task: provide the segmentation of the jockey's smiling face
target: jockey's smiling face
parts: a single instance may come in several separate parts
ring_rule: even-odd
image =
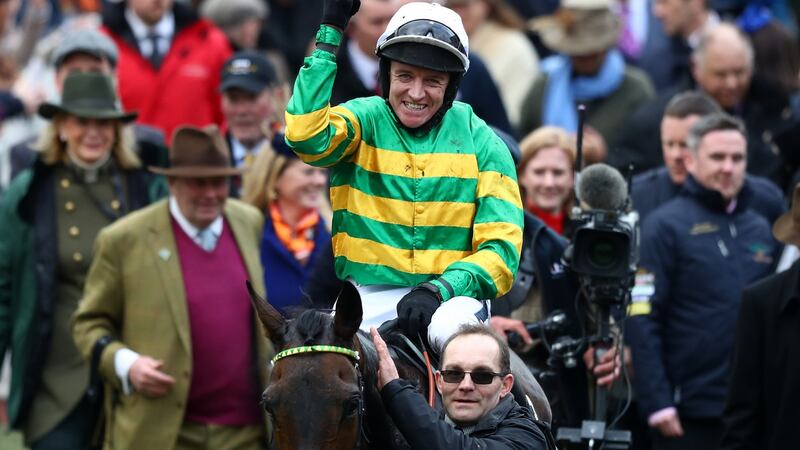
[[[450,78],[450,74],[407,64],[392,60],[389,72],[390,85],[389,90],[389,102],[393,110],[402,124],[411,129],[420,127],[429,121],[443,105],[445,93]]]

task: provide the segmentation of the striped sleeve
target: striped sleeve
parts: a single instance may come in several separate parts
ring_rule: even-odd
[[[294,85],[293,93],[286,110],[286,142],[305,163],[321,167],[329,167],[344,159],[355,151],[361,138],[360,120],[345,106],[330,107],[330,100],[336,72],[335,54],[318,48],[305,60]],[[318,35],[318,42],[324,31],[330,39],[331,33],[335,33],[336,45],[341,38],[339,32],[323,25]]]
[[[514,164],[509,152],[505,145],[494,133],[491,129],[480,121],[475,127],[479,174],[477,186],[475,214],[472,227],[472,242],[474,253],[450,265],[441,277],[453,287],[453,292],[457,295],[464,295],[482,299],[494,299],[509,291],[517,271],[522,243],[523,227],[523,212]],[[446,298],[446,289],[440,288]]]

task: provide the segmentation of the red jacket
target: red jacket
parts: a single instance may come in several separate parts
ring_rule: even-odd
[[[117,71],[120,98],[125,110],[138,111],[138,122],[156,127],[164,131],[166,138],[171,142],[173,130],[183,124],[202,126],[214,123],[223,128],[224,121],[221,109],[219,87],[222,65],[233,53],[225,35],[208,21],[199,18],[184,6],[177,3],[172,7],[176,23],[175,32],[170,48],[158,71],[139,52],[137,43],[124,17],[124,2],[106,6],[103,16],[103,31],[113,39],[119,51]]]

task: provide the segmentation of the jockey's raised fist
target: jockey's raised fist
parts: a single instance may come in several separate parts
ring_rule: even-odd
[[[324,0],[323,13],[321,23],[335,27],[344,30],[346,27],[349,20],[358,10],[360,6],[360,0]]]

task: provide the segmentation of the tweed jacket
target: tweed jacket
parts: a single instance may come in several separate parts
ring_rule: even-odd
[[[96,241],[95,257],[86,282],[84,294],[73,320],[73,336],[80,351],[88,359],[96,342],[105,335],[116,339],[105,347],[99,360],[99,371],[106,384],[106,406],[107,422],[104,449],[165,449],[173,447],[183,421],[192,375],[192,341],[184,285],[167,200],[162,200],[119,221],[101,231]],[[165,362],[162,370],[175,378],[176,382],[168,394],[158,398],[149,398],[135,392],[128,395],[121,393],[121,384],[114,367],[114,353],[123,347]],[[263,220],[259,211],[236,200],[228,199],[224,209],[224,216],[232,231],[251,281],[258,292],[264,293],[262,271],[258,253],[258,246]],[[264,388],[266,361],[271,349],[262,334],[254,313],[253,336],[258,354],[252,370],[262,375],[259,392]]]

